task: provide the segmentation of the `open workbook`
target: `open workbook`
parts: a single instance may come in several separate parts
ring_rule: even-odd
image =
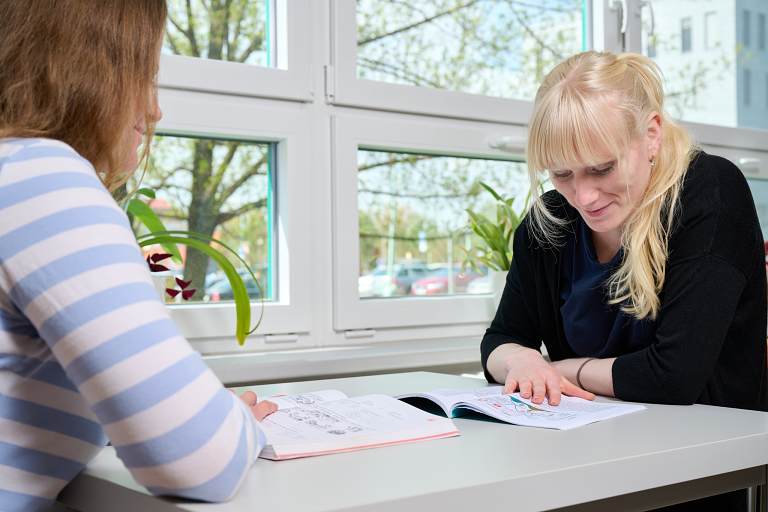
[[[428,399],[438,405],[449,418],[472,412],[480,413],[504,422],[520,425],[565,430],[645,409],[644,405],[634,404],[590,401],[562,395],[560,405],[551,406],[546,403],[538,404],[523,398],[518,393],[503,395],[501,386],[490,386],[481,388],[466,390],[444,389],[423,393],[411,393],[396,397],[408,401],[412,399]]]
[[[416,441],[458,436],[459,431],[450,419],[430,414],[396,399],[383,395],[372,395],[350,398],[340,391],[327,390],[302,394],[271,397],[267,398],[278,405],[278,410],[263,420],[261,425],[268,442],[259,457],[274,460],[282,460],[370,448]]]

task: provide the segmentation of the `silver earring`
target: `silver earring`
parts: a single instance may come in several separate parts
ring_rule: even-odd
[[[651,169],[653,169],[655,167],[656,163],[655,157],[654,159],[653,157],[649,160]]]

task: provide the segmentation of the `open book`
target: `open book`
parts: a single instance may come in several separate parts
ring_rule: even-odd
[[[340,391],[328,390],[301,394],[271,397],[267,400],[278,404],[278,411],[268,416],[260,424],[267,438],[267,444],[259,456],[273,461],[377,447],[408,442],[457,436],[459,432],[451,420],[425,412],[386,395],[372,395],[350,398]]]
[[[429,392],[400,395],[399,399],[421,398],[430,400],[439,406],[449,418],[459,416],[470,411],[481,413],[501,421],[518,425],[540,427],[565,430],[645,409],[643,405],[636,404],[596,402],[573,397],[562,396],[560,404],[556,406],[549,406],[546,401],[540,405],[523,398],[517,393],[506,395],[502,394],[502,386],[490,386],[482,388],[466,390],[444,389]]]

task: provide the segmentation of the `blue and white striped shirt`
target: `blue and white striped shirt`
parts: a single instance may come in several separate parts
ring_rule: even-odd
[[[133,477],[153,493],[213,501],[225,501],[233,495],[264,444],[264,436],[246,405],[225,389],[199,356],[178,332],[156,292],[126,217],[99,180],[91,164],[63,142],[46,139],[0,139],[0,511],[43,510],[110,440]]]

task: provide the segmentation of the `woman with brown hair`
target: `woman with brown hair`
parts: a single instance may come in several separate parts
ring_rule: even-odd
[[[562,393],[592,399],[593,393],[633,401],[674,404],[697,403],[768,411],[766,387],[766,292],[762,234],[746,179],[732,163],[694,147],[687,132],[665,116],[661,73],[653,62],[642,55],[584,52],[563,61],[546,76],[537,94],[530,124],[527,156],[532,190],[537,192],[546,175],[555,189],[536,197],[527,217],[515,234],[513,262],[498,311],[480,346],[487,380],[503,383],[507,392],[520,391],[523,397],[558,405]],[[736,510],[747,505],[745,492],[711,498],[708,510]],[[543,341],[551,361],[544,360],[539,349]],[[692,510],[704,510],[704,502],[687,505]]]
[[[0,510],[45,510],[63,487],[110,441],[135,479],[155,493],[211,501],[231,498],[265,442],[257,421],[274,410],[274,403],[258,402],[252,392],[239,397],[227,391],[177,330],[156,293],[126,217],[107,191],[125,182],[139,163],[138,148],[143,140],[145,153],[159,115],[155,86],[166,15],[165,0],[84,1],[80,0],[0,0],[0,285]]]

